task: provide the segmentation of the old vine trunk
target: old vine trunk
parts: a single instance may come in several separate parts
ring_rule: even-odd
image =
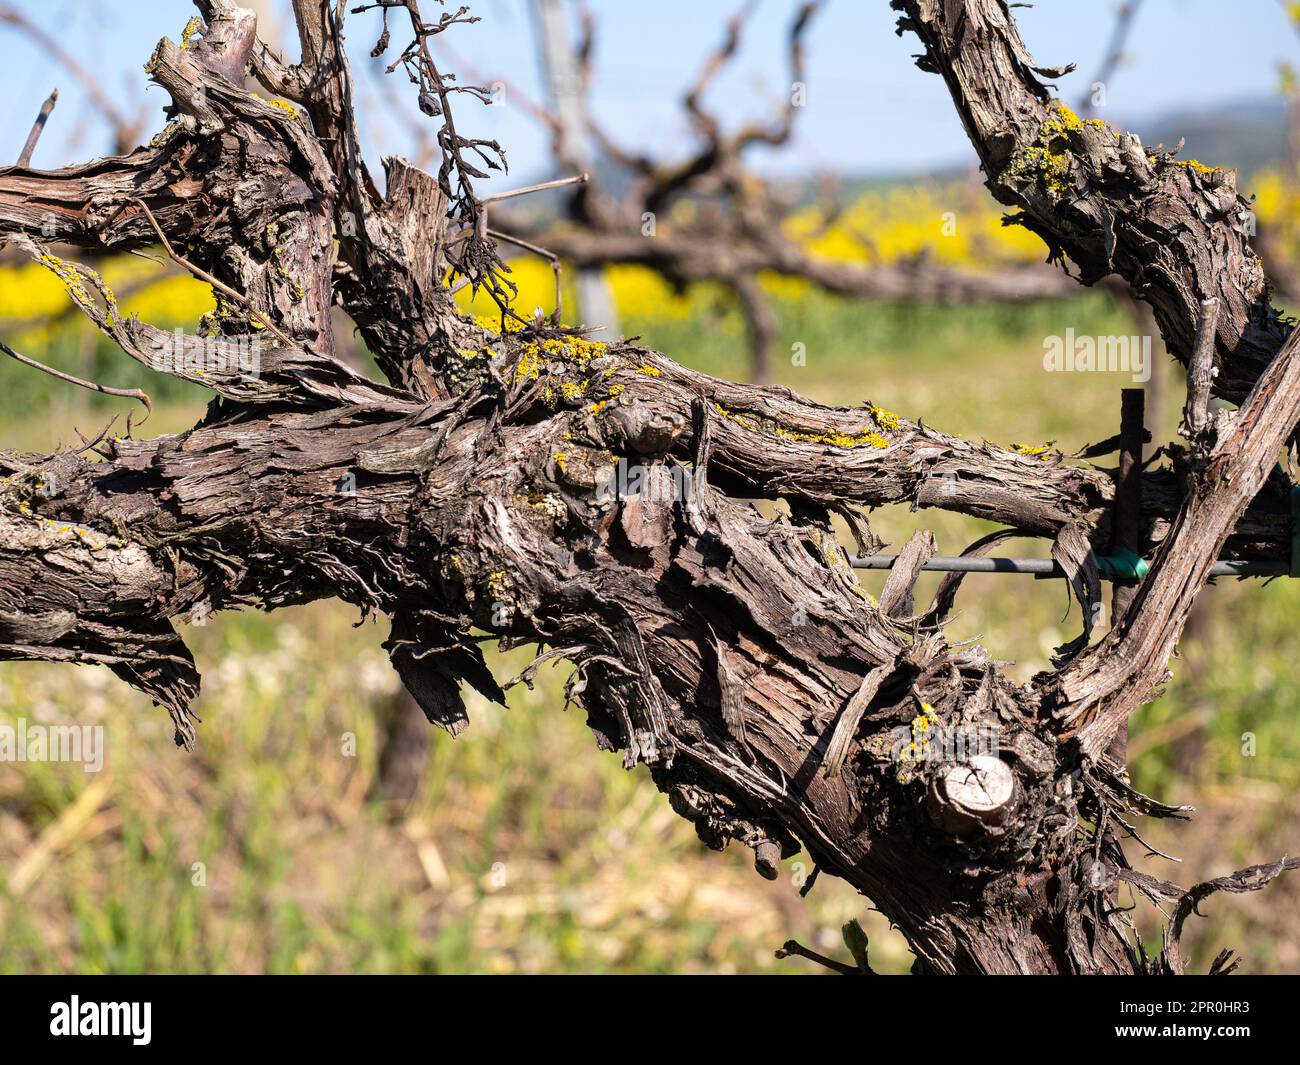
[[[950,647],[942,630],[953,587],[927,611],[912,606],[911,586],[935,541],[918,533],[877,601],[858,587],[830,519],[844,517],[864,550],[875,547],[864,509],[893,502],[953,509],[1051,540],[1085,610],[1098,598],[1094,553],[1110,543],[1111,472],[956,439],[878,408],[826,409],[782,389],[729,385],[629,342],[598,342],[554,322],[508,317],[490,327],[457,313],[446,272],[503,292],[467,155],[495,151],[455,131],[449,86],[435,70],[415,0],[383,4],[385,21],[408,13],[414,42],[403,54],[442,123],[438,175],[389,159],[383,197],[360,161],[340,4],[295,0],[303,61],[288,66],[257,40],[254,17],[228,0],[199,0],[204,19],[156,48],[146,70],[172,96],[172,122],[144,149],[62,171],[0,170],[0,234],[57,273],[82,309],[133,358],[213,390],[208,414],[189,432],[150,440],[118,438],[44,457],[0,452],[0,657],[102,663],[169,710],[181,742],[190,743],[199,675],[173,624],[196,608],[271,607],[333,596],[391,618],[391,662],[432,721],[456,733],[467,725],[460,683],[503,697],[478,648],[487,636],[573,662],[568,695],[584,708],[598,744],[641,764],[710,846],[740,840],[767,877],[798,848],[869,897],[909,940],[923,972],[1015,973],[1181,971],[1177,944],[1150,960],[1107,893],[1118,878],[1161,900],[1182,890],[1131,871],[1119,840],[1133,814],[1184,815],[1139,795],[1103,753],[1112,734],[1160,682],[1187,611],[1215,557],[1287,558],[1287,486],[1267,477],[1300,412],[1300,372],[1253,255],[1229,222],[1240,202],[1230,182],[1143,152],[1129,137],[1069,118],[1047,99],[1001,0],[896,2],[926,49],[920,65],[945,77],[997,195],[1094,279],[1117,270],[1153,305],[1173,352],[1190,358],[1201,300],[1219,299],[1216,389],[1244,407],[1204,431],[1175,465],[1145,473],[1142,546],[1157,562],[1122,625],[1091,651],[1083,638],[1062,650],[1059,669],[1021,687],[1001,675],[980,647]],[[94,271],[52,255],[47,240],[116,251],[154,244],[155,228],[219,289],[210,335],[260,340],[260,367],[213,367],[198,336],[176,351],[170,335],[122,314]],[[372,383],[334,359],[328,309],[337,302],[357,324],[389,381]],[[993,737],[995,754],[932,762],[922,754],[942,729]],[[781,517],[762,516],[753,499],[784,500]],[[245,90],[246,74],[280,101]]]

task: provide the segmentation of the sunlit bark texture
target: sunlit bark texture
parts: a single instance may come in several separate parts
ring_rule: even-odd
[[[488,637],[573,663],[568,695],[584,709],[598,746],[641,764],[709,845],[745,844],[766,877],[797,849],[865,894],[907,937],[923,973],[1181,972],[1177,935],[1194,896],[1130,870],[1121,843],[1135,814],[1186,815],[1139,795],[1106,751],[1112,736],[1160,684],[1190,606],[1216,558],[1289,558],[1288,486],[1270,474],[1300,414],[1300,362],[1238,221],[1245,209],[1231,174],[1147,152],[1133,136],[1075,116],[1049,96],[1002,0],[896,1],[922,69],[942,76],[983,163],[989,187],[1088,284],[1114,271],[1153,307],[1169,348],[1241,409],[1209,418],[1193,396],[1186,444],[1173,464],[1145,472],[1140,540],[1153,565],[1121,623],[1089,647],[1089,625],[1031,685],[1012,684],[978,646],[950,646],[943,629],[954,587],[927,608],[911,588],[935,541],[918,531],[876,600],[859,587],[830,523],[838,515],[870,551],[869,508],[897,502],[960,511],[1051,542],[1089,621],[1099,594],[1096,557],[1110,544],[1113,474],[1082,462],[999,450],[900,419],[883,408],[827,409],[783,389],[730,384],[679,366],[668,355],[515,314],[477,179],[505,162],[499,146],[470,137],[475,91],[437,70],[429,39],[466,21],[450,11],[427,23],[414,0],[385,0],[347,13],[349,38],[379,37],[433,124],[440,155],[436,174],[390,158],[381,181],[361,162],[340,4],[295,0],[303,60],[291,66],[258,42],[254,15],[228,0],[204,0],[181,42],[159,42],[145,70],[170,96],[169,121],[145,148],[59,171],[0,169],[0,236],[59,275],[82,310],[132,358],[212,390],[211,407],[190,431],[154,439],[110,437],[44,457],[0,451],[0,657],[102,663],[168,710],[181,743],[193,742],[199,676],[173,622],[196,611],[272,607],[332,596],[391,618],[391,663],[432,722],[457,733],[468,725],[460,686],[502,697],[478,647]],[[99,276],[49,245],[114,252],[160,244],[215,288],[218,310],[183,342],[119,310]],[[1149,958],[1110,896],[1119,878],[1176,913],[1163,953]],[[328,310],[337,303],[354,320],[387,380],[371,382],[335,359]],[[490,326],[456,312],[454,287],[487,288],[503,309]],[[1199,886],[1197,893],[1260,887],[1292,860]],[[984,745],[943,759],[926,756],[938,737],[962,734]],[[754,499],[785,501],[773,518]]]

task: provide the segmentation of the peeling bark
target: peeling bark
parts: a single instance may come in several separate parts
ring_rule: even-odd
[[[1218,550],[1280,559],[1289,548],[1284,489],[1264,480],[1300,404],[1300,376],[1290,345],[1261,375],[1254,366],[1281,347],[1280,326],[1241,318],[1256,278],[1250,264],[1182,263],[1194,281],[1147,289],[1177,347],[1181,296],[1216,291],[1226,306],[1217,333],[1223,394],[1257,385],[1237,420],[1196,432],[1179,467],[1146,473],[1141,541],[1157,562],[1120,628],[1091,650],[1082,638],[1062,650],[1063,669],[1017,686],[977,647],[951,647],[940,626],[956,584],[918,617],[911,586],[934,541],[918,533],[877,603],[858,586],[830,518],[845,517],[864,551],[874,544],[864,508],[902,502],[969,513],[1051,541],[1086,610],[1097,594],[1095,552],[1109,545],[1114,472],[957,439],[869,404],[858,410],[819,407],[784,389],[729,385],[630,342],[601,343],[537,319],[495,332],[457,313],[445,275],[450,216],[473,231],[474,201],[463,185],[390,160],[382,198],[359,157],[337,9],[308,0],[295,3],[306,61],[288,67],[257,42],[252,15],[226,0],[203,0],[207,24],[184,49],[164,39],[147,69],[172,94],[174,119],[147,150],[63,172],[0,170],[0,234],[59,274],[83,311],[130,356],[213,390],[209,412],[187,433],[150,440],[108,439],[96,463],[77,450],[42,457],[0,453],[0,657],[105,663],[169,711],[180,743],[193,743],[198,676],[172,622],[196,610],[273,607],[331,596],[390,617],[392,664],[428,718],[454,734],[469,726],[460,684],[503,698],[478,648],[483,634],[574,664],[567,695],[584,708],[598,745],[641,764],[709,846],[740,840],[766,877],[798,849],[863,892],[907,936],[923,972],[1133,972],[1180,968],[1175,946],[1148,960],[1106,890],[1130,871],[1118,836],[1132,814],[1184,816],[1135,792],[1099,751],[1162,674],[1185,615]],[[259,373],[205,367],[190,337],[179,361],[158,365],[165,334],[120,313],[94,271],[52,257],[40,242],[42,209],[59,207],[59,239],[89,247],[137,247],[151,239],[143,199],[178,250],[247,300],[221,302],[211,328],[222,340],[261,340]],[[990,0],[906,5],[933,67],[943,70],[986,161],[1004,175],[1020,141],[1036,141],[1048,114],[1004,6]],[[1158,165],[1159,196],[1115,204],[1113,260],[1161,272],[1183,243],[1142,251],[1140,212],[1165,204],[1190,226],[1207,192],[1202,178]],[[359,324],[389,383],[371,383],[333,358],[327,311],[337,299]],[[933,760],[926,751],[948,732],[990,737],[993,750]],[[1099,242],[1093,203],[1061,222],[1084,261]],[[246,72],[303,105],[268,103],[242,89]],[[1026,183],[994,189],[1038,204],[1046,228],[1056,206]],[[790,516],[761,515],[753,498],[784,499]],[[1126,640],[1133,658],[1119,667],[1103,648]],[[288,343],[254,328],[262,314],[287,335]],[[1208,246],[1233,255],[1230,236],[1213,231]],[[417,46],[430,31],[409,2]]]

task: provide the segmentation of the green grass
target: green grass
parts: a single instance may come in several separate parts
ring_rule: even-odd
[[[795,858],[774,884],[757,877],[743,848],[707,852],[640,770],[625,773],[617,756],[596,752],[579,710],[561,711],[564,667],[544,670],[534,690],[515,688],[504,710],[470,695],[471,729],[456,741],[438,732],[419,798],[405,809],[370,800],[382,720],[398,693],[380,645],[385,631],[337,602],[270,614],[226,613],[186,632],[204,677],[198,751],[174,750],[166,716],[99,668],[0,663],[0,718],[103,724],[110,744],[104,774],[93,778],[74,765],[0,763],[0,972],[801,972],[808,963],[774,960],[772,950],[790,936],[840,957],[839,926],[862,917],[879,970],[905,972],[911,960],[901,939],[853,892],[826,878],[802,901]],[[1038,443],[1054,438],[1067,453],[1116,431],[1123,375],[1045,374],[1041,365],[1043,337],[1064,332],[1130,334],[1130,321],[1099,297],[1022,309],[855,306],[818,296],[781,307],[778,379],[819,400],[855,405],[866,399],[969,438]],[[1167,694],[1135,718],[1133,781],[1160,799],[1197,802],[1199,819],[1175,833],[1148,823],[1142,834],[1187,859],[1181,868],[1156,859],[1142,866],[1186,883],[1295,850],[1300,741],[1290,721],[1295,706],[1294,635],[1300,622],[1300,587],[1283,581],[1228,585],[1212,589]],[[971,577],[961,593],[952,639],[979,636],[1024,679],[1046,665],[1051,648],[1078,631],[1061,583],[1014,577]],[[1253,896],[1215,900],[1193,930],[1195,963],[1204,966],[1222,944],[1242,948],[1253,971],[1300,971],[1294,880]],[[44,450],[97,428],[124,401],[100,402],[11,364],[1,367],[5,444]],[[625,329],[692,365],[734,378],[747,374],[743,329],[734,313],[703,300],[687,322],[625,322]],[[892,508],[872,516],[879,533],[897,545],[919,526],[935,528],[943,553],[955,553],[988,526],[957,516]],[[168,394],[145,431],[177,431],[201,412],[201,396]],[[35,355],[72,370],[70,337]],[[1172,429],[1181,376],[1169,373],[1163,421]],[[526,659],[521,651],[491,663],[500,678],[515,673]],[[112,383],[146,383],[97,360],[94,368]],[[786,352],[805,344],[807,365],[791,366]],[[1243,733],[1254,734],[1254,756],[1242,755]],[[1021,542],[1016,549],[1042,554],[1045,545]]]

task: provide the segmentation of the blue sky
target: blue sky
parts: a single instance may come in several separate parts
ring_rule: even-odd
[[[852,173],[886,173],[949,165],[969,157],[969,148],[940,80],[914,68],[915,37],[897,38],[887,0],[830,0],[808,35],[808,96],[794,143],[779,153],[759,153],[752,163],[773,172],[804,173],[830,168]],[[1141,132],[1141,117],[1180,108],[1277,95],[1279,60],[1300,60],[1300,43],[1275,0],[1146,0],[1129,41],[1130,58],[1110,84],[1104,116],[1122,118]],[[589,0],[600,26],[593,111],[617,141],[667,157],[686,153],[688,131],[679,106],[681,91],[720,38],[724,21],[740,0]],[[149,107],[151,132],[161,124],[164,95],[156,86],[146,93],[142,66],[160,35],[177,36],[194,8],[185,0],[8,0],[59,38],[127,108]],[[57,84],[61,102],[33,161],[48,167],[104,153],[110,142],[76,82],[9,28],[0,24],[0,92],[7,103],[0,125],[0,153],[15,157],[42,99]],[[1060,81],[1062,92],[1072,103],[1081,96],[1099,64],[1112,23],[1114,4],[1106,0],[1043,0],[1035,7],[1015,10],[1022,32],[1040,65],[1079,64],[1079,71]],[[789,86],[783,40],[796,0],[760,0],[741,54],[710,95],[718,112],[733,121],[768,113]],[[468,0],[482,23],[454,28],[447,38],[486,78],[503,77],[529,95],[542,95],[528,0]],[[546,140],[534,121],[507,96],[505,105],[489,108],[464,102],[460,129],[498,139],[506,146],[514,181],[535,176],[547,163]],[[404,124],[385,119],[381,99],[367,91],[362,98],[368,154],[414,153]],[[369,49],[378,33],[378,15],[348,15],[350,51],[363,86],[368,85]],[[289,29],[283,0],[262,0],[276,17],[281,36]],[[405,100],[410,94],[399,73],[392,79]]]

